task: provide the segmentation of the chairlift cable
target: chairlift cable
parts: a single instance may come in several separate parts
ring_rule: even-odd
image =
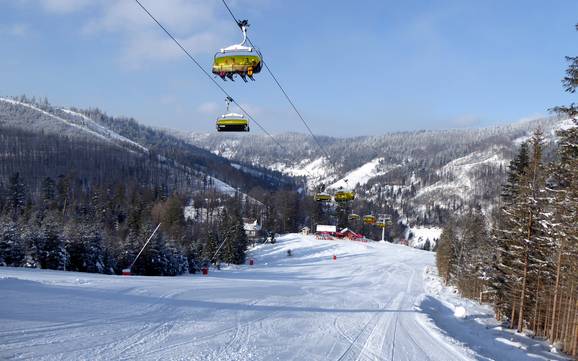
[[[333,163],[333,166],[337,168],[335,163],[329,155],[318,139],[314,134],[311,128],[308,123],[305,119],[281,84],[278,79],[274,74],[269,67],[267,62],[262,58],[262,62],[264,66],[282,93],[300,119],[322,152],[330,163]],[[239,21],[232,11],[228,4],[227,4],[226,0],[222,0],[223,4],[237,25],[239,24]],[[252,47],[256,48],[251,40],[247,35],[247,40]]]
[[[186,49],[154,16],[139,0],[134,0],[142,9],[175,43],[200,70],[217,86],[219,90],[223,93],[253,122],[267,135],[273,140],[275,144],[281,148],[284,152],[289,153],[289,150],[284,146],[277,140],[258,122],[254,118],[247,110],[243,107],[220,85],[202,66]],[[305,170],[305,171],[311,175],[309,171]]]

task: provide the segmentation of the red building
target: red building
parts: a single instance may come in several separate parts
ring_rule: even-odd
[[[349,228],[345,228],[340,231],[336,232],[335,237],[340,239],[344,239],[355,240],[364,239],[364,236],[349,229]]]

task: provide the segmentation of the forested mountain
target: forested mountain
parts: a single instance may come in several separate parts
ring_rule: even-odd
[[[292,152],[286,153],[266,135],[237,135],[193,134],[188,137],[191,143],[233,160],[258,164],[290,175],[307,177],[310,190],[322,183],[330,189],[341,186],[355,188],[360,197],[374,203],[374,213],[392,206],[412,223],[427,224],[444,224],[447,213],[462,209],[466,210],[479,203],[485,208],[489,208],[492,202],[499,194],[499,186],[504,178],[506,166],[514,153],[516,145],[528,137],[535,128],[542,128],[546,135],[546,149],[551,149],[555,131],[567,121],[557,117],[552,117],[502,126],[479,129],[460,129],[440,131],[420,131],[391,133],[377,136],[346,138],[318,137],[320,142],[329,156],[328,160],[310,136],[295,133],[276,135],[274,139]]]
[[[230,193],[237,189],[245,193],[256,187],[271,190],[294,186],[291,179],[279,173],[243,164],[243,167],[181,140],[164,131],[144,126],[133,119],[110,117],[96,108],[84,111],[54,107],[45,100],[39,101],[22,96],[18,98],[0,98],[0,126],[2,130],[3,141],[1,145],[4,158],[0,164],[6,170],[0,173],[0,181],[5,181],[10,173],[17,168],[29,178],[33,177],[36,183],[44,176],[56,176],[71,169],[90,178],[98,173],[107,177],[125,179],[127,172],[144,184],[155,185],[162,184],[172,190],[194,190],[199,182],[213,182],[218,189]]]
[[[160,229],[133,268],[133,272],[151,275],[175,275],[197,268],[201,260],[232,263],[243,263],[247,242],[243,228],[242,217],[257,217],[273,231],[294,231],[303,219],[296,218],[297,196],[293,179],[276,172],[228,160],[187,143],[164,131],[142,126],[133,119],[113,118],[96,109],[85,111],[57,108],[44,101],[20,97],[16,98],[0,98],[0,265],[35,267],[93,272],[116,273],[129,266],[155,227],[160,223]],[[210,217],[184,219],[185,207],[193,207]],[[283,223],[277,222],[279,215],[283,216]]]

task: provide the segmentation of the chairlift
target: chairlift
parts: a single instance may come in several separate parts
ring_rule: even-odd
[[[334,200],[339,203],[351,201],[355,199],[355,192],[351,190],[345,189],[343,188],[345,187],[340,187],[338,191],[336,192],[334,196]],[[348,181],[347,179],[344,180],[346,184],[346,186]]]
[[[375,224],[377,220],[375,216],[371,215],[366,215],[363,217],[363,221],[365,224],[369,224],[371,225]]]
[[[353,213],[349,215],[348,218],[349,221],[358,221],[361,217],[357,214],[353,214]]]
[[[230,103],[234,101],[230,96],[226,98],[227,109],[227,113],[221,116],[217,119],[216,126],[218,132],[247,132],[250,130],[248,121],[243,114],[233,113],[235,112],[229,112]]]
[[[234,82],[234,76],[238,74],[246,83],[248,78],[254,80],[253,75],[259,73],[262,67],[262,57],[260,53],[257,49],[245,45],[247,41],[247,32],[249,25],[248,20],[242,20],[237,23],[243,34],[243,41],[239,44],[232,45],[221,49],[215,54],[212,69],[212,73],[217,75],[224,80],[228,79]]]

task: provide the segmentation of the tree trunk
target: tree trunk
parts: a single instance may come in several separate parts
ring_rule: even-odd
[[[516,312],[516,303],[514,299],[514,302],[512,302],[512,307],[510,321],[510,328],[513,329],[514,327],[514,323]],[[513,297],[515,298],[515,296]]]
[[[573,337],[574,344],[572,347],[572,356],[576,357],[577,353],[576,353],[578,346],[578,301],[576,301],[576,307],[574,310],[574,339]]]
[[[555,341],[555,330],[557,306],[557,302],[559,294],[560,282],[561,265],[562,257],[562,245],[561,243],[557,259],[556,282],[555,280],[554,294],[552,306],[551,324],[550,335],[550,341],[553,342]]]
[[[528,253],[528,249],[527,245],[525,249],[524,264],[524,270],[522,283],[521,294],[519,302],[519,312],[517,330],[518,332],[522,332],[523,325],[524,309],[526,289],[527,278],[528,274],[528,264],[529,260]]]
[[[517,331],[522,332],[523,325],[524,311],[525,298],[528,273],[529,261],[529,248],[528,243],[531,239],[532,233],[533,215],[530,209],[529,214],[527,234],[527,241],[524,246],[524,269],[523,276],[521,293],[519,311],[519,315]]]
[[[532,328],[534,334],[538,334],[537,329],[539,312],[540,300],[540,282],[541,280],[539,274],[538,276],[537,285],[535,295],[536,300],[535,305],[533,321]]]

